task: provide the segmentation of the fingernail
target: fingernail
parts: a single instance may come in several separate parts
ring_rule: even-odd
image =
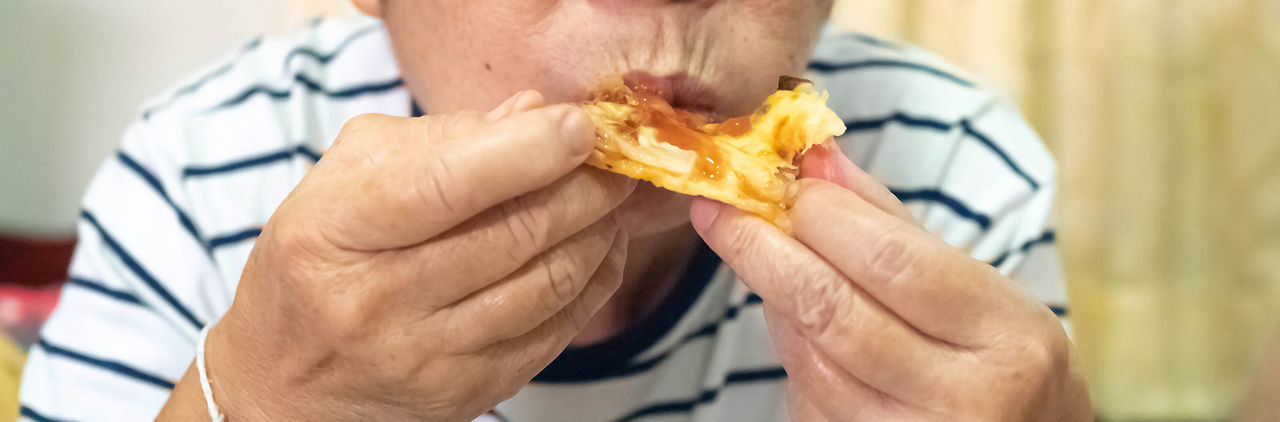
[[[852,177],[855,173],[854,165],[850,159],[843,153],[838,142],[833,140],[829,142],[831,150],[831,159],[835,161],[832,171],[834,172],[833,176],[833,180],[838,181],[842,183]]]
[[[831,157],[840,153],[837,151],[833,151],[831,146],[835,142],[829,141],[825,143],[816,145],[806,152],[802,157],[800,168],[800,178],[815,178],[825,180],[829,180],[834,176],[831,161]]]
[[[691,222],[697,232],[701,234],[713,225],[721,210],[722,204],[717,201],[701,197],[693,198],[690,210],[690,216]]]
[[[566,106],[562,122],[561,133],[563,140],[567,143],[574,154],[584,156],[589,153],[594,149],[595,136],[595,129],[585,111],[572,106]]]

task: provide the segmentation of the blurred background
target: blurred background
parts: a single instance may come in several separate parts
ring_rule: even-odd
[[[1245,395],[1280,315],[1280,43],[1280,0],[838,0],[832,25],[932,49],[1015,99],[1057,157],[1061,166],[1058,235],[1070,279],[1074,335],[1101,420],[1229,420]],[[0,318],[17,344],[31,341],[64,276],[80,197],[96,167],[112,151],[143,100],[169,88],[257,36],[287,31],[320,14],[346,13],[345,0],[226,0],[218,2],[171,2],[132,0],[0,0],[0,200]],[[0,344],[0,379],[14,379],[21,366],[21,349]],[[16,414],[16,385],[0,380],[0,415]]]

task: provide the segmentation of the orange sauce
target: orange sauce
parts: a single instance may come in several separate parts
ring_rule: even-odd
[[[655,129],[657,139],[685,150],[694,151],[697,155],[694,168],[705,178],[714,180],[720,177],[722,170],[720,164],[722,158],[707,134],[689,124],[691,119],[678,119],[675,115],[659,112],[649,113],[648,119],[644,124]]]
[[[703,128],[707,122],[705,117],[683,110],[674,109],[660,94],[645,85],[628,86],[631,96],[623,95],[625,101],[618,101],[614,98],[605,99],[638,106],[643,111],[637,124],[654,128],[657,140],[697,154],[694,169],[703,177],[711,180],[718,179],[721,175],[723,158],[712,142],[709,135]],[[735,136],[748,132],[751,122],[745,117],[728,120],[719,126],[718,132]]]
[[[741,136],[749,132],[751,128],[751,124],[749,116],[740,116],[725,121],[718,125],[716,129],[719,133],[734,137]]]
[[[695,151],[699,150],[702,144],[708,141],[705,134],[687,126],[679,122],[672,116],[665,113],[651,113],[644,125],[652,127],[656,130],[658,140],[675,146],[682,149]]]

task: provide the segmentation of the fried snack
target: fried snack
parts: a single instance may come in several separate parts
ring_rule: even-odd
[[[752,114],[715,123],[701,115],[673,108],[659,96],[630,88],[619,79],[607,83],[595,92],[594,99],[580,106],[591,116],[597,129],[597,142],[588,164],[610,171],[646,181],[675,192],[715,199],[766,219],[785,230],[790,226],[784,217],[793,202],[794,192],[789,189],[797,176],[796,158],[810,147],[844,133],[845,127],[840,118],[826,106],[827,92],[816,92],[809,81],[784,76],[779,83],[780,90],[774,93]]]

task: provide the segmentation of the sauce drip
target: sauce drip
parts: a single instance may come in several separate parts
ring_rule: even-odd
[[[638,124],[651,127],[655,130],[657,140],[697,154],[694,166],[694,170],[707,179],[714,180],[720,178],[723,170],[721,164],[724,160],[719,151],[714,146],[708,133],[702,129],[707,122],[705,117],[683,110],[673,108],[663,97],[661,93],[643,84],[628,84],[632,94],[629,103],[640,108],[642,112],[642,116]],[[748,118],[742,117],[725,122],[734,122],[731,126],[722,124],[718,132],[736,136],[747,132],[751,126]]]
[[[715,128],[719,133],[734,137],[738,137],[748,133],[751,129],[751,124],[749,116],[740,116],[725,121]]]
[[[704,143],[708,142],[707,135],[678,122],[674,116],[663,113],[651,113],[645,124],[656,129],[658,140],[685,150],[698,151]]]
[[[677,114],[684,112],[676,111],[674,115],[661,112],[650,113],[644,124],[655,129],[657,140],[676,146],[681,149],[693,151],[697,154],[694,169],[707,179],[718,179],[721,175],[722,170],[720,164],[723,160],[707,134],[694,128],[699,126],[690,125],[692,119],[686,118],[682,119]]]

